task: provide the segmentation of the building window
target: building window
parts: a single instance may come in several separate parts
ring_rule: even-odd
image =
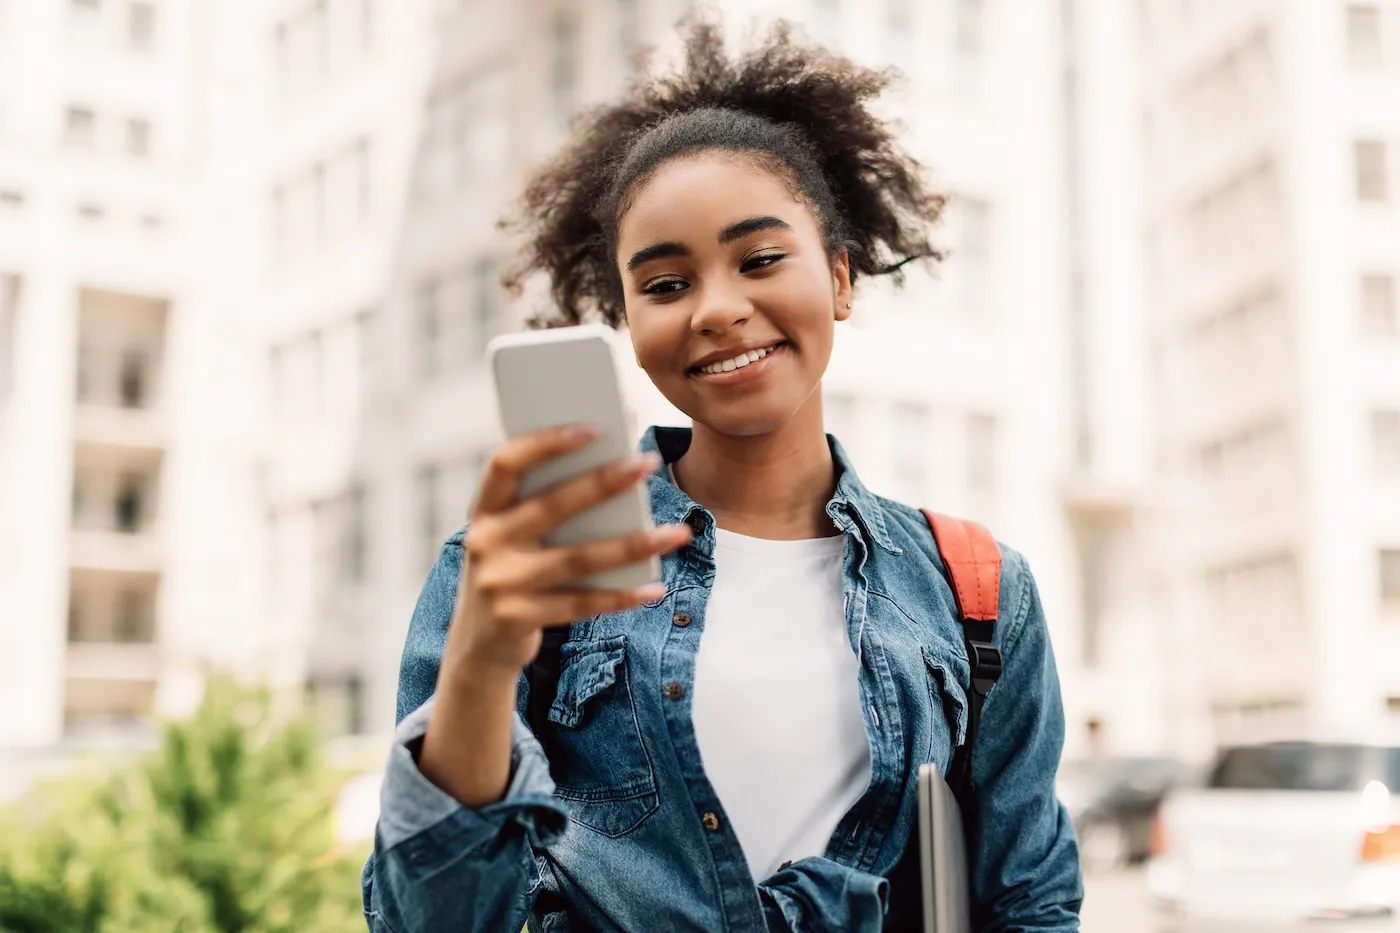
[[[324,163],[317,163],[312,169],[310,181],[311,187],[311,198],[313,241],[317,247],[323,246],[329,239],[327,183],[327,171]]]
[[[146,121],[138,119],[127,120],[127,134],[126,147],[128,155],[144,159],[149,153],[150,133],[150,126]]]
[[[823,417],[825,431],[833,435],[845,445],[852,444],[856,433],[858,401],[855,397],[844,393],[823,392]]]
[[[983,0],[954,0],[954,34],[955,52],[964,76],[971,77],[977,68],[983,51],[984,40],[985,12]]]
[[[1382,63],[1381,19],[1379,9],[1373,4],[1350,4],[1346,11],[1346,23],[1348,58],[1351,65],[1355,70],[1370,71],[1379,68]]]
[[[346,497],[345,577],[352,582],[362,582],[367,576],[367,534],[366,493],[363,487],[356,486],[351,488]]]
[[[1377,476],[1387,479],[1400,479],[1400,409],[1372,411],[1370,425],[1373,467]]]
[[[150,605],[147,595],[141,591],[127,590],[118,593],[113,629],[113,640],[122,643],[146,643],[152,641],[153,635],[150,614]]]
[[[422,379],[431,379],[437,375],[439,367],[438,363],[441,350],[441,285],[436,279],[428,279],[419,286],[416,299],[417,305],[419,374]]]
[[[77,349],[75,360],[75,399],[80,404],[90,400],[92,392],[92,355],[91,350],[88,346],[80,344]]]
[[[15,346],[17,329],[18,307],[20,288],[20,277],[16,274],[0,273],[0,404],[4,403],[13,391],[16,350]]]
[[[1356,140],[1354,144],[1354,161],[1356,196],[1359,201],[1366,203],[1382,203],[1388,199],[1387,156],[1387,148],[1384,142],[1376,140]]]
[[[1379,552],[1380,596],[1382,614],[1392,617],[1400,617],[1400,549],[1384,549]]]
[[[75,474],[72,489],[71,513],[72,525],[76,527],[81,522],[85,509],[86,500],[85,489],[86,481],[82,474]]]
[[[966,420],[966,440],[967,470],[966,479],[967,487],[973,494],[984,495],[995,487],[997,423],[994,416],[983,413],[970,413]]]
[[[896,497],[907,502],[918,502],[926,498],[929,473],[929,443],[932,431],[932,412],[927,405],[915,402],[900,402],[895,404],[891,412],[892,444],[894,478],[897,484]]]
[[[95,146],[96,126],[95,112],[87,107],[71,106],[66,110],[64,134],[64,144],[71,148],[84,151],[92,151]]]
[[[578,71],[578,31],[575,21],[569,16],[560,13],[554,20],[552,35],[552,104],[554,117],[558,125],[565,126],[574,113],[576,102]]]
[[[618,20],[618,40],[619,52],[625,62],[630,68],[641,45],[640,0],[615,0]]]
[[[375,22],[374,8],[376,0],[360,0],[360,35],[362,51],[369,52],[374,48]]]
[[[439,524],[440,502],[440,469],[435,465],[428,465],[420,468],[417,478],[417,495],[418,501],[417,530],[423,567],[430,567],[435,562],[441,542]]]
[[[821,41],[834,44],[839,43],[840,0],[812,0],[812,14],[818,37]]]
[[[148,356],[140,351],[131,351],[123,354],[120,367],[119,390],[121,406],[127,408],[142,408],[148,404]]]
[[[901,43],[910,38],[908,34],[913,25],[913,0],[886,0],[886,15],[887,25],[891,35],[896,43]]]
[[[364,701],[364,691],[361,676],[352,673],[338,677],[319,676],[306,682],[306,700],[310,710],[310,716],[322,738],[362,734],[365,728]]]
[[[371,147],[369,138],[361,138],[355,143],[354,154],[356,189],[357,220],[362,223],[369,219],[372,207],[373,167],[371,157]]]
[[[959,278],[962,283],[960,302],[964,308],[984,308],[988,303],[988,292],[991,280],[991,208],[987,202],[979,199],[969,198],[960,201],[957,210],[957,247],[950,260],[959,268]]]
[[[1396,285],[1394,277],[1386,274],[1364,274],[1360,281],[1361,324],[1363,333],[1367,336],[1392,337],[1400,333],[1400,321],[1397,314]]]
[[[134,474],[126,474],[120,478],[114,504],[114,515],[116,530],[123,533],[135,533],[141,530],[144,514],[144,499],[145,489],[142,477]]]
[[[86,632],[84,606],[82,600],[77,592],[70,591],[67,618],[67,642],[72,643],[79,643],[85,640]]]
[[[274,54],[276,73],[279,84],[285,87],[289,81],[292,69],[289,27],[287,21],[281,21],[274,28]]]
[[[472,282],[475,344],[473,348],[473,355],[478,358],[484,355],[487,343],[501,331],[497,263],[493,257],[483,256],[476,260],[472,268]]]
[[[149,3],[132,3],[128,12],[127,34],[130,45],[133,49],[144,52],[150,50],[154,43],[155,29],[155,8]]]

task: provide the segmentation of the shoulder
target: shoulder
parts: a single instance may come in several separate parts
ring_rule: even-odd
[[[921,509],[884,497],[876,496],[892,543],[902,552],[895,559],[901,567],[901,574],[916,578],[926,586],[932,577],[939,591],[947,590],[951,601],[951,590],[947,584],[947,573],[930,527]],[[1005,644],[1014,643],[1028,623],[1038,617],[1038,598],[1034,577],[1027,560],[1021,552],[997,538],[1002,561],[1000,582],[998,640]],[[996,538],[996,528],[991,528],[992,535]]]

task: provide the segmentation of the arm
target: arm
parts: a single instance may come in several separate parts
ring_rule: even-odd
[[[972,760],[981,829],[971,853],[973,928],[984,933],[1072,933],[1079,929],[1078,915],[1083,896],[1077,845],[1069,818],[1055,796],[1055,779],[1064,740],[1064,716],[1057,671],[1037,587],[1023,556],[1004,548],[1005,562],[1002,585],[1004,673],[987,698]]]
[[[575,585],[591,575],[672,551],[690,541],[691,531],[684,523],[561,548],[542,547],[542,539],[561,522],[640,483],[660,462],[654,454],[631,458],[573,477],[523,501],[518,494],[523,475],[538,465],[589,443],[598,433],[587,426],[564,426],[510,439],[492,454],[472,512],[472,529],[449,540],[428,579],[411,622],[403,655],[397,713],[400,720],[385,776],[374,851],[361,877],[365,915],[373,933],[463,933],[520,929],[533,901],[537,878],[532,848],[546,847],[566,828],[567,812],[555,801],[545,753],[513,709],[521,670],[539,652],[544,628],[600,613],[624,610],[664,594],[660,583],[629,589],[594,589]]]
[[[362,875],[363,906],[372,933],[422,933],[517,930],[523,926],[533,900],[535,871],[531,845],[548,845],[564,829],[566,814],[552,799],[553,785],[543,751],[523,723],[511,712],[506,788],[497,801],[469,809],[427,777],[419,765],[420,751],[437,703],[434,698],[443,650],[454,609],[463,560],[462,533],[448,541],[423,590],[409,627],[401,667],[397,713],[399,722],[385,775],[375,846]],[[463,691],[458,702],[469,702],[470,691]]]

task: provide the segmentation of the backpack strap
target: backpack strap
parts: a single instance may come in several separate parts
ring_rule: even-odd
[[[1002,557],[999,546],[986,528],[974,522],[954,518],[924,509],[923,513],[933,533],[936,545],[949,576],[963,630],[970,671],[969,716],[964,744],[955,750],[949,776],[951,788],[964,803],[971,800],[975,789],[972,774],[972,756],[985,698],[1002,674],[1003,658],[993,638],[998,615]]]
[[[547,756],[550,750],[546,744],[546,731],[544,727],[548,717],[549,710],[554,701],[561,672],[561,648],[568,639],[571,628],[570,624],[543,628],[541,647],[536,656],[525,668],[525,674],[529,689],[525,721],[540,742]]]

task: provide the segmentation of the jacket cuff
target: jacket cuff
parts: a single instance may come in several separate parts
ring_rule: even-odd
[[[560,837],[567,826],[567,811],[553,797],[555,788],[542,747],[517,714],[513,727],[510,780],[504,799],[477,810],[465,807],[421,773],[413,751],[425,734],[434,703],[433,697],[403,719],[396,729],[381,791],[378,833],[380,845],[386,850],[407,843],[421,861],[453,860],[483,848],[495,849],[497,837],[515,827],[523,828],[533,847],[546,848]]]

